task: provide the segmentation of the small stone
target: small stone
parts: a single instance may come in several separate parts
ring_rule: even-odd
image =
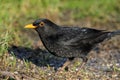
[[[15,73],[14,71],[14,74],[18,74],[17,70]]]
[[[76,68],[76,72],[77,71],[80,69]]]
[[[120,66],[120,64],[118,63],[116,63],[116,66]]]
[[[50,76],[52,74],[49,73],[48,75]]]
[[[10,60],[13,60],[15,58],[12,56],[8,58],[12,59]]]
[[[113,77],[117,77],[117,74],[113,75],[111,76]]]

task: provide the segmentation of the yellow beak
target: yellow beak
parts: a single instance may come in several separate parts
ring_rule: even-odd
[[[25,28],[33,28],[33,29],[37,27],[32,25],[34,24],[29,24],[24,27]]]

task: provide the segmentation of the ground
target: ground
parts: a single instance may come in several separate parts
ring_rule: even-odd
[[[26,24],[32,23],[34,20],[42,17],[47,18],[60,25],[86,27],[99,29],[112,31],[115,30],[120,30],[120,15],[119,17],[120,10],[119,1],[117,0],[111,0],[107,1],[103,0],[99,1],[93,0],[86,2],[84,0],[78,1],[72,0],[68,2],[66,1],[68,0],[52,0],[54,1],[47,0],[41,1],[43,0],[33,0],[35,1],[21,0],[17,1],[11,0],[12,1],[6,0],[1,0],[0,3],[2,3],[0,7],[1,11],[0,20],[0,54],[0,80],[119,80],[120,78],[120,36],[113,37],[113,38],[100,44],[94,49],[89,53],[88,57],[89,59],[83,69],[78,70],[79,67],[82,61],[80,58],[76,58],[70,65],[68,71],[65,71],[57,72],[57,69],[61,67],[64,63],[66,60],[66,58],[61,58],[54,56],[47,51],[42,44],[37,33],[33,30],[27,30],[23,28]]]

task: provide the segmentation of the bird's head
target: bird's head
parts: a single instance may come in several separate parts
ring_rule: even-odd
[[[45,33],[50,34],[51,32],[51,34],[56,31],[56,30],[60,27],[51,21],[47,19],[38,19],[31,24],[26,25],[25,28],[35,29],[38,33],[44,32]]]

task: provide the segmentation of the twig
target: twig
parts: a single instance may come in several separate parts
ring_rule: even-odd
[[[11,72],[5,71],[0,71],[0,73],[1,75],[10,77],[16,80],[21,80],[17,75]],[[23,74],[21,76],[20,74],[18,75],[27,80],[37,80],[34,78],[32,78],[28,76]]]
[[[14,79],[15,78],[13,73],[5,71],[0,71],[0,74],[6,76],[8,76]]]

